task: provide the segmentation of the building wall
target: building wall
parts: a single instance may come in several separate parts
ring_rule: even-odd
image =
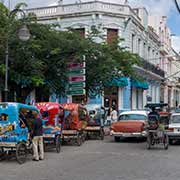
[[[91,30],[91,26],[96,26],[101,33],[104,37],[104,40],[97,38],[93,39],[97,42],[102,42],[106,40],[107,32],[109,28],[118,30],[118,36],[125,40],[119,44],[127,49],[132,52],[139,54],[140,57],[143,58],[156,66],[160,63],[159,60],[160,52],[157,33],[148,27],[148,13],[145,8],[133,9],[126,5],[119,4],[105,3],[98,1],[94,1],[92,2],[75,4],[42,8],[36,9],[31,9],[27,11],[36,13],[39,21],[45,23],[60,23],[61,30],[65,30],[70,27],[73,28],[85,28],[86,32],[86,36]],[[140,108],[146,103],[146,99],[145,95],[142,91],[137,89],[135,94],[135,90],[132,94],[133,98],[130,97],[131,93],[130,83],[128,86],[123,88],[123,90],[119,90],[119,108],[123,107],[124,109],[131,108],[131,103],[133,107]],[[158,102],[158,98],[155,96],[158,96],[158,88],[152,88],[151,94],[154,101]],[[147,81],[151,80],[153,72],[149,73],[148,71],[144,70],[146,74]],[[160,78],[153,78],[153,81],[160,81]],[[132,103],[130,101],[132,98]]]

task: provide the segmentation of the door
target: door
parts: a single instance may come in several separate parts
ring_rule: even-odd
[[[111,87],[109,88],[105,88],[104,93],[104,106],[107,110],[108,108],[108,115],[110,115],[110,110],[111,112],[112,107],[115,107],[118,112],[118,87]]]

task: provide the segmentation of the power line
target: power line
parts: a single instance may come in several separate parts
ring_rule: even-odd
[[[174,0],[176,7],[180,14],[180,7],[177,1],[178,0]]]

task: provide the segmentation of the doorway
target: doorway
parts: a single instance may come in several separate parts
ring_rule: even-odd
[[[107,110],[108,108],[108,115],[110,115],[111,108],[114,107],[115,107],[118,112],[118,87],[111,87],[109,88],[105,88],[104,91],[104,106]]]

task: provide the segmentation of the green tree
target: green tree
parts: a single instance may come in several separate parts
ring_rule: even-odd
[[[87,92],[93,91],[97,93],[101,93],[105,84],[115,76],[127,76],[129,77],[134,75],[133,65],[138,64],[138,59],[137,55],[130,53],[125,49],[118,46],[119,40],[111,44],[103,43],[101,44],[94,42],[94,31],[87,39],[83,38],[77,33],[70,29],[67,31],[58,31],[59,26],[53,25],[38,24],[33,14],[31,14],[26,17],[26,23],[30,31],[31,37],[27,42],[20,41],[17,35],[18,30],[22,25],[22,21],[13,16],[10,23],[9,36],[10,57],[9,58],[9,88],[12,92],[16,92],[17,100],[23,102],[32,89],[37,88],[42,97],[52,92],[54,92],[59,95],[65,95],[65,88],[67,84],[67,64],[70,62],[82,62],[84,54],[86,58],[86,88]],[[1,4],[0,5],[0,71],[2,79],[4,79],[4,74],[5,44],[7,36],[7,17],[8,11],[6,7]],[[19,4],[16,8],[22,8]],[[98,32],[95,36],[99,36]]]

